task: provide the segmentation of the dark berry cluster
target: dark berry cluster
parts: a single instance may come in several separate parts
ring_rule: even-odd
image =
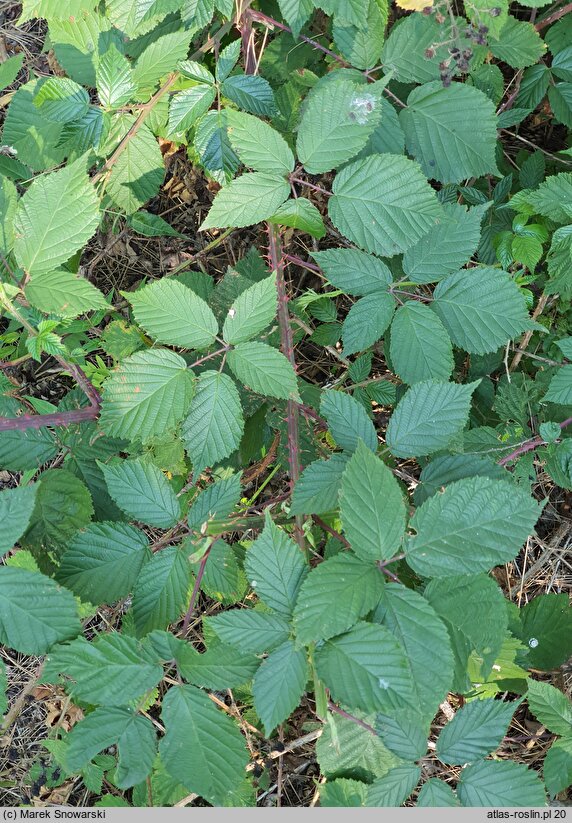
[[[456,65],[457,69],[461,72],[466,73],[469,69],[469,62],[473,55],[472,49],[466,49],[462,50],[456,47],[450,49],[451,56]]]
[[[470,23],[465,32],[465,37],[477,45],[486,45],[487,41],[486,37],[489,30],[486,25],[480,25],[476,26]],[[493,8],[490,12],[495,11]]]
[[[439,64],[440,74],[440,78],[444,87],[448,87],[451,85],[453,74],[453,72],[450,67],[450,61],[443,61]]]

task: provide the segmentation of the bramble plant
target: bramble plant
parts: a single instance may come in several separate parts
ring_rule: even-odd
[[[314,745],[321,776],[314,801],[326,806],[543,806],[572,784],[572,705],[565,693],[562,667],[572,653],[572,612],[560,570],[547,590],[522,597],[531,534],[559,516],[554,500],[572,485],[572,344],[569,303],[572,292],[572,8],[545,0],[468,0],[464,3],[368,0],[24,0],[20,23],[42,17],[56,72],[20,83],[21,54],[0,65],[0,80],[9,90],[0,157],[0,467],[10,479],[0,494],[0,643],[16,652],[43,658],[36,682],[61,686],[83,715],[68,731],[58,724],[44,742],[49,788],[79,776],[100,805],[254,805],[271,791],[267,768],[299,744]],[[180,233],[153,209],[174,152],[189,164],[205,198],[196,208],[202,242],[182,262],[119,290],[85,274],[95,234],[181,239]],[[534,767],[500,749],[515,713],[535,717],[545,755]],[[66,377],[66,393],[51,402],[25,392],[19,369],[47,361]],[[249,241],[222,278],[202,262],[242,230]],[[529,140],[531,123],[551,124],[552,141],[546,149]],[[5,734],[18,717],[18,700],[3,705]]]

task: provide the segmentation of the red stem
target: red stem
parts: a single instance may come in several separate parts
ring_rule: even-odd
[[[312,515],[312,518],[317,525],[333,537],[342,543],[345,548],[351,548],[350,544],[345,537],[338,532],[330,526],[321,518],[317,515]]]
[[[14,418],[8,418],[0,417],[0,432],[4,431],[17,430],[21,431],[29,429],[37,429],[47,426],[68,426],[72,424],[96,419],[99,413],[99,406],[89,406],[91,407],[80,409],[75,411],[59,412],[42,415],[24,415]]]
[[[185,634],[187,630],[194,611],[195,604],[198,594],[201,582],[205,572],[206,564],[212,548],[219,538],[220,537],[216,537],[209,546],[201,559],[199,568],[187,610],[184,619],[181,631],[181,634]]]
[[[242,42],[242,50],[244,57],[244,69],[246,74],[254,74],[256,67],[256,56],[254,47],[254,43],[252,19],[252,10],[246,9],[238,22],[238,28],[241,34]]]
[[[374,735],[378,737],[376,730],[370,725],[366,723],[360,719],[342,709],[335,704],[330,700],[328,703],[328,708],[333,712],[345,718],[350,720],[369,732]]]
[[[287,254],[283,254],[284,259],[296,265],[318,272],[320,271],[320,267],[315,264],[302,260],[302,258],[293,255]]]
[[[252,10],[250,12],[251,18],[268,26],[278,28],[286,32],[292,33],[292,30],[286,25],[261,12]],[[330,56],[338,62],[345,66],[349,64],[339,55],[325,47],[317,41],[300,34],[299,39],[311,45],[315,48]]]
[[[297,177],[291,176],[290,181],[307,187],[315,191],[323,194],[328,197],[332,196],[332,193],[321,187],[304,180]]]
[[[569,3],[563,7],[537,23],[535,27],[537,31],[540,31],[546,27],[572,11],[572,3]]]
[[[533,450],[537,447],[545,444],[546,442],[539,436],[538,436],[523,443],[512,452],[499,460],[497,465],[504,466],[523,454]],[[572,416],[559,424],[561,429],[565,428],[572,425]]]

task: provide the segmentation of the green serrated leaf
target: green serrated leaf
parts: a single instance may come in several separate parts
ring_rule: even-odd
[[[517,69],[521,69],[536,64],[546,51],[546,46],[532,23],[519,20],[509,15],[499,35],[498,40],[491,40],[489,47],[493,55],[498,59]]]
[[[542,681],[528,680],[527,700],[530,708],[537,720],[554,734],[567,735],[572,734],[572,703],[564,693],[549,683]]]
[[[276,314],[277,304],[276,273],[258,282],[243,291],[230,308],[224,322],[223,331],[223,338],[225,342],[234,345],[246,342],[254,337],[271,323]]]
[[[110,495],[120,508],[133,519],[143,523],[165,529],[175,525],[181,516],[181,505],[171,485],[161,470],[153,464],[142,459],[123,460],[109,464],[97,463],[104,476]]]
[[[1,567],[0,572],[0,642],[6,646],[27,655],[44,655],[57,643],[76,637],[81,631],[76,602],[72,594],[41,573],[17,568]]]
[[[356,450],[361,439],[372,452],[377,449],[377,435],[374,427],[363,406],[350,395],[341,391],[327,390],[322,393],[320,408],[320,413],[328,421],[328,426],[335,441],[342,448],[352,452]]]
[[[343,778],[339,778],[332,781],[328,781],[320,787],[320,807],[363,807],[365,803],[367,789],[367,785],[360,781]]]
[[[51,271],[67,260],[92,237],[99,223],[99,201],[94,189],[85,172],[85,160],[81,158],[62,169],[35,179],[19,202],[14,219],[15,234],[14,253],[19,266],[33,275]]]
[[[125,293],[131,303],[136,321],[158,342],[194,349],[205,349],[213,343],[218,330],[218,324],[212,311],[207,304],[190,289],[181,283],[167,279],[161,279],[133,293]]]
[[[396,457],[411,457],[431,454],[447,446],[453,436],[463,429],[468,419],[471,397],[480,381],[464,385],[434,381],[423,381],[410,388],[398,405],[390,419],[386,434],[386,444]]]
[[[74,534],[89,523],[93,515],[93,504],[89,491],[82,481],[65,469],[50,469],[42,473],[35,498],[35,503],[28,529],[20,540],[21,545],[41,547],[65,546]]]
[[[504,702],[490,699],[474,700],[458,709],[454,717],[440,733],[437,743],[436,754],[443,763],[461,765],[482,758],[499,747],[506,733],[512,717],[519,702]]]
[[[260,664],[260,660],[255,656],[237,648],[220,642],[213,642],[205,652],[200,654],[189,644],[185,644],[177,653],[175,657],[179,671],[186,681],[202,688],[221,690],[240,686],[250,681]]]
[[[417,713],[424,722],[429,722],[433,717],[438,706],[450,689],[453,677],[453,656],[446,626],[426,600],[418,593],[397,584],[386,584],[381,601],[373,618],[387,627],[398,640],[405,652],[407,665],[410,672],[415,697],[413,705],[415,709],[414,719]]]
[[[85,602],[89,602],[98,605],[103,603],[110,604],[129,594],[143,566],[151,557],[148,540],[142,531],[130,525],[121,523],[92,523],[76,534],[63,556],[57,574],[57,579],[70,589]]]
[[[281,175],[259,172],[244,174],[219,191],[214,200],[208,215],[201,225],[201,230],[214,227],[223,228],[229,226],[242,227],[254,224],[271,217],[287,198],[290,190],[287,182]]]
[[[157,194],[163,181],[165,173],[164,162],[159,146],[155,137],[148,126],[144,124],[133,136],[126,145],[124,149],[112,166],[106,187],[106,192],[118,208],[128,214],[132,214],[138,210]]]
[[[297,197],[299,198],[287,200],[268,221],[272,224],[291,227],[309,234],[314,237],[319,239],[326,235],[326,229],[321,215],[318,209],[309,201],[302,197]]]
[[[249,609],[232,609],[204,619],[205,624],[216,633],[222,642],[235,646],[243,650],[259,654],[276,648],[284,643],[288,638],[290,628],[287,620],[276,614],[264,613]]]
[[[400,762],[398,758],[386,748],[380,738],[367,729],[351,720],[336,714],[330,714],[321,736],[316,743],[316,751],[321,770],[330,779],[342,775],[369,782],[386,773]],[[375,721],[375,715],[368,715],[356,710],[354,716],[371,726]]]
[[[434,301],[432,305],[449,333],[454,344],[471,353],[482,354],[495,351],[509,340],[517,336],[527,328],[530,322],[525,299],[514,280],[504,271],[491,268],[477,268],[479,269],[462,270],[447,277],[439,283],[434,293]]]
[[[201,84],[179,92],[170,99],[169,110],[168,130],[170,134],[187,131],[210,107],[216,96],[216,91],[213,86]]]
[[[108,435],[143,440],[171,429],[183,418],[189,407],[194,389],[194,378],[182,357],[164,348],[138,352],[126,358],[105,383],[104,395],[99,425]]]
[[[288,174],[294,169],[294,155],[283,137],[267,123],[252,115],[228,109],[226,113],[226,122],[228,126],[228,135],[231,143],[241,160],[245,165],[259,172]]]
[[[535,669],[548,670],[558,667],[572,655],[572,609],[565,594],[550,593],[537,596],[524,606],[520,613],[520,626],[514,631],[528,649],[527,664]]]
[[[133,68],[133,82],[138,89],[152,89],[163,76],[175,69],[179,61],[184,60],[187,56],[191,35],[189,31],[181,30],[166,34],[153,40],[144,50],[138,58]]]
[[[381,575],[374,565],[347,554],[340,554],[323,562],[309,573],[301,587],[294,612],[294,624],[297,640],[306,645],[315,641],[328,639],[347,630],[377,604],[384,584]]]
[[[216,78],[219,83],[222,83],[228,76],[235,66],[239,58],[241,46],[237,39],[227,45],[221,52],[218,59],[216,67]]]
[[[0,492],[0,521],[2,525],[0,535],[0,556],[11,550],[17,541],[25,531],[30,521],[38,488],[36,484],[5,489]]]
[[[69,78],[55,77],[49,77],[41,86],[34,99],[34,104],[47,119],[62,123],[66,123],[80,119],[86,114],[89,106],[89,95],[84,88]]]
[[[201,527],[211,518],[215,517],[222,518],[227,517],[233,510],[240,497],[241,491],[241,474],[239,473],[210,484],[194,498],[187,519],[189,529],[200,531]]]
[[[151,721],[127,708],[113,707],[99,707],[74,726],[67,739],[66,764],[71,773],[80,771],[88,765],[94,756],[113,745],[117,745],[119,760],[114,782],[120,788],[130,788],[145,779],[151,771],[156,754],[157,746],[156,734]]]
[[[339,248],[313,253],[312,256],[323,271],[328,281],[334,286],[349,294],[366,295],[386,291],[392,282],[393,278],[390,270],[385,263],[376,257],[355,249],[347,249]]]
[[[554,741],[546,755],[543,765],[543,775],[547,790],[552,797],[565,790],[569,787],[572,781],[572,737],[566,737]]]
[[[401,112],[400,118],[405,134],[408,150],[419,162],[425,174],[430,178],[446,183],[455,183],[471,177],[497,173],[495,151],[497,125],[494,104],[483,92],[466,84],[454,83],[445,89],[440,81],[423,85],[413,90],[407,99],[407,108]]]
[[[424,595],[435,611],[446,624],[450,635],[455,661],[455,673],[454,690],[466,691],[470,688],[467,678],[467,661],[474,651],[483,661],[482,677],[488,676],[501,648],[507,625],[506,601],[496,582],[484,574],[431,580],[425,590]]]
[[[224,80],[221,86],[221,93],[236,104],[242,109],[255,115],[272,116],[277,112],[272,88],[266,79],[258,75],[235,74]]]
[[[98,94],[101,104],[106,108],[115,108],[123,105],[131,100],[135,90],[131,67],[126,57],[120,52],[115,43],[111,43],[108,49],[99,59],[96,71],[96,78]]]
[[[417,807],[455,807],[460,805],[459,801],[450,786],[439,778],[430,778],[422,786],[417,799]]]
[[[154,554],[152,558],[143,568],[136,582],[133,599],[133,614],[137,634],[140,638],[155,629],[163,629],[179,617],[185,607],[191,574],[191,570],[186,551],[175,546],[170,546]]]
[[[292,498],[291,514],[320,514],[337,508],[342,476],[347,464],[347,456],[340,454],[334,454],[330,459],[314,461],[305,468],[296,484]]]
[[[425,283],[436,282],[453,273],[466,264],[477,249],[481,234],[481,221],[489,206],[488,202],[468,210],[456,204],[443,204],[443,216],[439,223],[414,245],[405,252],[403,259],[403,269],[409,279],[417,283]]]
[[[290,363],[282,353],[268,344],[257,342],[239,343],[228,355],[227,362],[229,367],[236,377],[240,381],[249,389],[260,394],[281,399],[300,400],[299,396],[296,375]]]
[[[222,805],[243,781],[248,757],[244,740],[238,728],[232,720],[217,709],[205,693],[193,686],[171,687],[163,700],[162,719],[167,731],[160,744],[160,755],[166,770],[190,791],[197,793],[213,805]]]
[[[52,682],[61,672],[72,680],[66,684],[70,695],[92,704],[104,704],[110,706],[125,706],[155,687],[162,677],[163,672],[156,655],[151,649],[135,639],[118,633],[108,633],[90,642],[80,637],[68,644],[58,646],[52,650],[46,662],[42,675],[44,682]]]
[[[381,737],[385,744],[392,752],[405,760],[415,761],[423,757],[427,749],[428,721],[422,722],[417,716],[412,720],[405,717],[394,718],[383,714],[378,714],[376,718],[375,731]]]
[[[297,39],[302,28],[309,18],[314,9],[314,4],[313,0],[278,0],[278,4],[282,15],[291,29],[294,38]]]
[[[253,685],[254,706],[261,720],[267,737],[281,723],[286,720],[299,703],[305,688],[308,674],[308,667],[305,650],[297,650],[292,641],[288,640],[272,651],[259,668],[254,678]]]
[[[390,559],[398,549],[405,533],[405,504],[403,495],[390,469],[372,453],[363,442],[359,442],[356,450],[349,462],[342,479],[340,502],[340,513],[346,537],[349,541],[354,552],[364,561],[378,561]]]
[[[31,304],[45,313],[67,318],[74,318],[83,313],[110,308],[102,292],[86,279],[63,269],[55,269],[54,271],[46,272],[33,276],[25,288],[25,296]]]
[[[244,566],[250,585],[260,599],[273,610],[285,616],[290,616],[294,608],[300,587],[307,573],[307,567],[300,549],[283,531],[277,527],[267,514],[265,528],[247,552]]]
[[[387,774],[373,782],[367,789],[366,802],[366,807],[398,807],[403,805],[419,781],[421,774],[421,767],[411,764],[404,764],[393,768]]]
[[[541,807],[545,805],[546,799],[542,782],[535,771],[528,769],[524,764],[503,760],[479,761],[468,766],[462,771],[457,788],[458,796],[463,806],[486,806],[499,808],[517,806]]]
[[[197,478],[206,466],[213,465],[231,454],[239,447],[244,428],[244,418],[238,390],[232,379],[225,374],[213,371],[205,371],[197,379],[196,391],[190,405],[188,415],[183,423],[181,433],[186,449],[193,464],[193,471]]]
[[[411,521],[415,536],[408,539],[406,546],[407,563],[419,574],[426,577],[474,574],[508,562],[513,559],[529,535],[543,510],[525,489],[510,482],[495,480],[485,477],[472,477],[451,482],[445,490],[432,496],[417,509]]]
[[[362,87],[344,79],[331,82],[329,78],[324,82],[320,83],[310,92],[298,130],[297,143],[297,154],[307,171],[313,174],[323,173],[339,166],[353,157],[364,148],[370,136],[379,123],[381,116],[381,106],[379,98]]]
[[[391,711],[402,708],[411,702],[413,686],[403,650],[388,629],[379,625],[359,622],[348,632],[326,641],[315,651],[315,662],[317,673],[329,689],[334,700],[338,700],[350,707],[360,708],[365,711]]]
[[[329,216],[336,228],[352,242],[369,252],[390,257],[411,247],[432,228],[441,215],[441,208],[433,191],[418,165],[409,159],[392,155],[373,155],[365,159],[356,161],[346,166],[337,174],[332,188],[333,194],[328,203]]]
[[[390,357],[395,371],[403,381],[411,385],[426,380],[448,380],[453,370],[454,363],[451,341],[442,323],[430,308],[419,302],[411,301],[399,308],[393,320],[391,328]]]
[[[223,109],[222,111],[209,111],[200,119],[195,128],[194,146],[205,169],[214,179],[222,185],[228,184],[240,166],[240,161],[233,149],[227,131],[227,110]]]
[[[507,480],[506,471],[495,463],[488,457],[475,454],[467,454],[465,455],[447,455],[434,458],[422,471],[414,493],[414,503],[419,506],[443,487],[457,480],[473,477],[488,477],[498,480]]]
[[[546,402],[551,402],[563,405],[568,405],[572,404],[572,365],[564,365],[553,376],[548,387],[548,390],[543,399]]]
[[[342,337],[344,345],[343,354],[347,356],[365,350],[377,342],[384,333],[391,322],[395,308],[395,298],[387,292],[380,292],[364,296],[354,304],[348,313],[342,325]]]

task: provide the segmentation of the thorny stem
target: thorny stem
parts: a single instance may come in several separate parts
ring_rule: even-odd
[[[539,436],[537,436],[521,444],[513,451],[498,461],[498,465],[504,466],[511,462],[518,457],[523,454],[533,450],[537,447],[546,444],[545,440]],[[572,424],[572,416],[559,424],[561,429],[565,429]]]
[[[99,408],[92,406],[74,411],[60,412],[42,415],[24,415],[14,418],[8,418],[0,417],[0,432],[4,431],[15,430],[23,431],[29,429],[38,429],[47,426],[69,426],[75,423],[80,423],[91,420],[95,420],[98,416],[99,412]]]
[[[289,361],[296,372],[296,362],[294,352],[293,337],[288,308],[288,297],[284,274],[284,261],[282,255],[282,247],[279,228],[267,222],[267,228],[269,239],[269,254],[271,269],[276,272],[276,278],[278,301],[278,317],[282,351]],[[293,400],[287,400],[287,425],[288,457],[290,476],[290,489],[291,495],[300,475],[299,422],[299,411],[298,404]],[[305,542],[303,532],[303,517],[296,515],[294,533],[296,541],[301,549],[305,551]]]
[[[285,32],[292,33],[291,28],[286,25],[263,13],[258,11],[251,10],[250,13],[251,18],[269,27],[278,28]],[[325,47],[317,41],[300,34],[298,39],[307,43],[331,57],[339,63],[345,66],[349,64],[338,54]]]
[[[537,23],[535,27],[537,31],[540,31],[546,27],[572,11],[572,3],[569,3],[558,10],[557,10],[542,20]]]

